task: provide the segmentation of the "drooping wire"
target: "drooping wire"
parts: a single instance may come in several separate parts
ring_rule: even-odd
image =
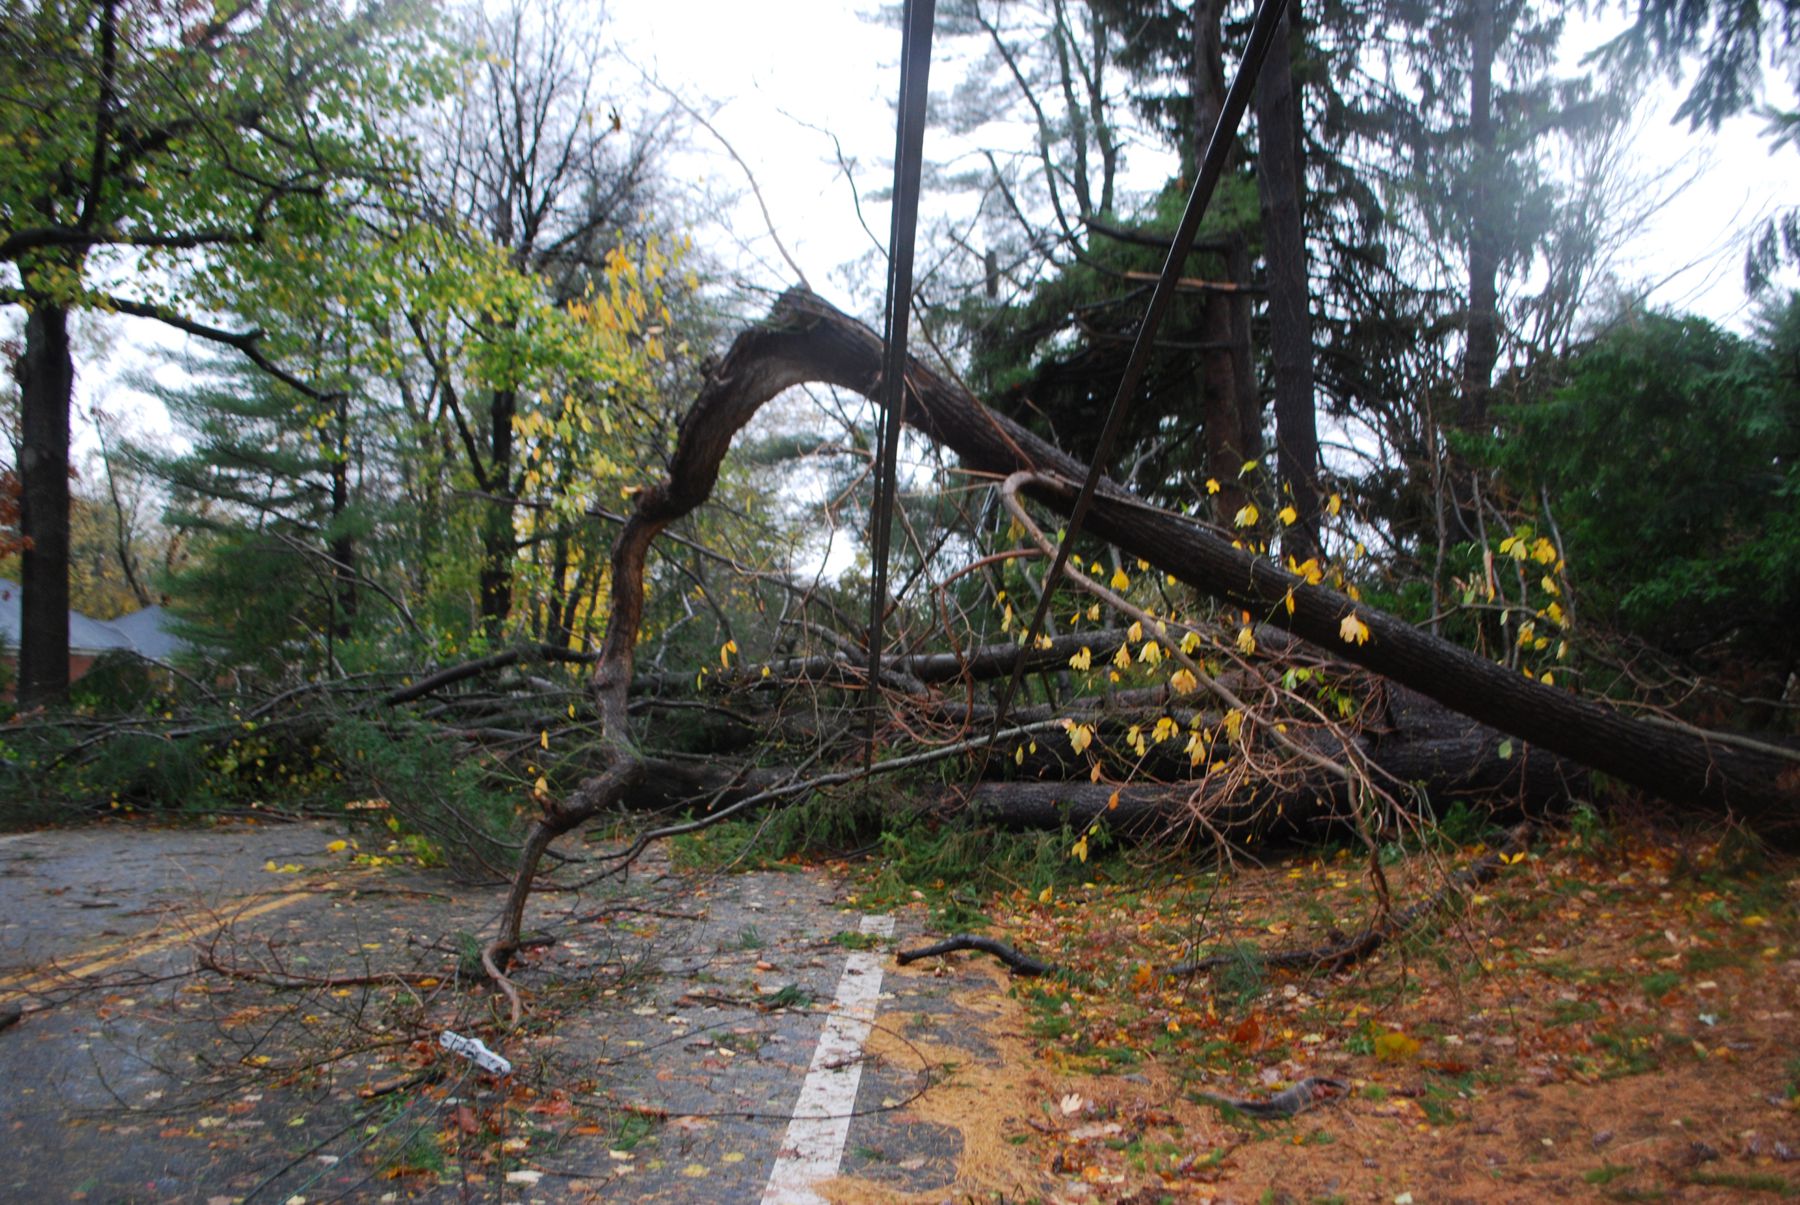
[[[893,511],[897,492],[897,458],[906,400],[905,374],[917,220],[935,0],[905,0],[892,212],[891,217],[884,338],[877,426],[877,455],[871,523],[872,572],[868,634],[868,671],[864,766],[872,765],[877,715]]]
[[[1154,347],[1155,337],[1177,290],[1177,281],[1230,154],[1237,131],[1289,0],[1261,0],[1246,49],[1211,135],[1203,161],[1142,320],[1084,480],[1069,517],[1035,609],[1016,654],[1009,679],[994,713],[994,731],[999,731],[1022,679],[1025,662],[1037,639],[1075,539],[1079,533],[1121,428],[1126,420]]]

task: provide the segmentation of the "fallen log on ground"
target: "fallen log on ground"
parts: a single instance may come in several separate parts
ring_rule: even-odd
[[[1235,841],[1342,819],[1351,813],[1348,787],[1343,778],[1312,769],[1278,780],[1244,785],[1222,776],[1117,785],[1079,781],[992,781],[945,789],[936,810],[1010,828],[1081,827],[1103,817],[1111,830],[1151,834],[1204,815],[1208,834]],[[1471,800],[1515,806],[1528,816],[1553,812],[1587,792],[1591,777],[1581,765],[1544,750],[1518,746],[1502,733],[1467,719],[1409,691],[1393,690],[1385,724],[1365,728],[1356,739],[1355,756],[1394,797],[1414,803],[1421,814],[1440,815],[1452,801]],[[1326,747],[1325,756],[1343,761],[1353,752]]]

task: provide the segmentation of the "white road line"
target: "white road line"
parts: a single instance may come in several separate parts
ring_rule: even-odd
[[[836,1175],[844,1150],[861,1076],[863,1046],[874,1018],[883,974],[882,955],[872,952],[850,953],[835,998],[833,1015],[827,1020],[760,1205],[825,1205],[813,1186]],[[864,915],[860,927],[862,933],[885,937],[892,935],[894,920],[890,915]]]

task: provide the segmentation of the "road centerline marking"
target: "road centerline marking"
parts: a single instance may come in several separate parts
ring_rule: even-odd
[[[157,953],[194,939],[199,929],[186,923],[200,916],[178,918],[169,923],[180,931],[154,938],[167,926],[159,926],[138,937],[128,938],[83,956],[93,960],[70,969],[41,973],[29,981],[6,987],[0,994],[1,1002],[86,978],[115,966]],[[214,912],[206,914],[219,922],[218,929],[277,911],[314,896],[315,892],[303,891],[285,894],[230,913]],[[131,946],[122,952],[93,959],[95,952],[103,955],[123,945]]]
[[[825,1023],[760,1205],[825,1205],[813,1186],[836,1175],[846,1142],[862,1071],[862,1050],[875,1016],[883,974],[883,955],[872,951],[850,953],[834,999],[834,1011]],[[895,923],[891,915],[864,915],[859,928],[863,934],[890,937]]]

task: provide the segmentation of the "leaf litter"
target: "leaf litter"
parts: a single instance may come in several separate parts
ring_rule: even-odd
[[[911,1119],[956,1129],[963,1144],[950,1185],[910,1194],[847,1176],[825,1186],[827,1200],[848,1202],[1041,1199],[1050,1202],[1536,1200],[1551,1196],[1714,1201],[1800,1197],[1800,865],[1734,843],[1588,831],[1548,843],[1420,930],[1357,966],[1309,976],[1260,968],[1256,952],[1329,941],[1371,914],[1375,892],[1347,852],[1191,876],[1164,873],[1153,886],[1125,871],[1045,896],[1020,890],[982,903],[996,935],[1059,961],[1064,977],[1016,980],[978,954],[892,971],[898,977],[978,977],[956,993],[963,1014],[998,1057],[974,1061],[956,1040],[924,1047],[931,1062],[954,1068],[906,1110]],[[1209,1099],[1267,1097],[1314,1074],[1348,1082],[1350,1096],[1285,1121],[1259,1121]],[[1385,874],[1399,908],[1481,853],[1480,846],[1431,854],[1393,850]],[[1150,972],[1197,951],[1241,955],[1212,976],[1181,981]]]

